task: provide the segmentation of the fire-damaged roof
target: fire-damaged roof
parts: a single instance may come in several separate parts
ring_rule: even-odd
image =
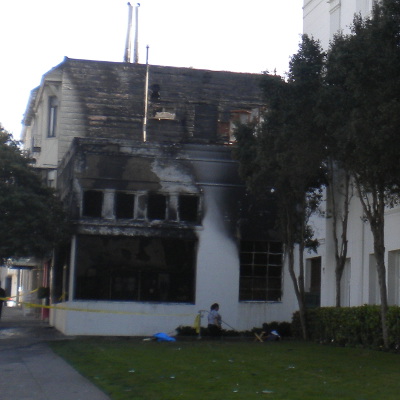
[[[232,113],[242,110],[249,113],[253,110],[262,108],[262,92],[260,88],[261,75],[255,74],[148,65],[148,117],[147,124],[148,140],[173,142],[190,141],[217,142],[226,139],[226,126],[231,121]],[[96,61],[65,58],[63,62],[44,75],[42,86],[48,81],[54,84],[58,79],[62,92],[63,110],[67,113],[69,118],[80,122],[80,130],[85,130],[85,137],[100,137],[141,140],[142,136],[145,104],[145,96],[146,64]],[[40,101],[40,93],[36,97],[36,101]],[[32,110],[32,105],[28,105],[28,110]]]

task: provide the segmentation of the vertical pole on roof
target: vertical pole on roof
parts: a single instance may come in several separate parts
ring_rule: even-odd
[[[148,59],[149,47],[147,44],[146,49],[146,73],[145,77],[144,98],[144,109],[143,130],[143,142],[146,142],[147,138],[147,123],[148,103],[148,95],[149,75],[149,66]]]
[[[127,4],[129,8],[128,21],[128,28],[127,32],[125,49],[124,58],[124,62],[130,63],[128,62],[132,61],[130,60],[131,56],[131,40],[132,20],[132,10],[133,8],[129,2]]]
[[[140,3],[137,3],[135,11],[135,33],[134,52],[134,63],[137,64],[139,60],[138,51],[138,10],[140,6]]]

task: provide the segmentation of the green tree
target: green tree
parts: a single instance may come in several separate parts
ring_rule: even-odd
[[[337,307],[341,307],[341,282],[347,259],[348,245],[348,233],[349,211],[350,203],[354,193],[354,187],[350,173],[343,166],[339,161],[341,153],[346,158],[346,147],[348,130],[343,127],[342,119],[349,115],[352,102],[351,96],[336,83],[342,83],[342,76],[336,76],[334,72],[326,69],[325,65],[323,88],[320,93],[320,97],[318,106],[316,110],[316,117],[325,134],[325,142],[327,153],[326,165],[327,169],[327,205],[326,216],[331,223],[334,253],[335,257],[335,286],[336,298],[335,303]],[[328,53],[328,57],[332,57],[332,53]]]
[[[279,76],[265,75],[262,83],[266,104],[265,122],[259,127],[242,126],[236,131],[237,145],[235,153],[240,162],[240,170],[250,189],[260,197],[266,199],[273,196],[277,203],[277,226],[284,244],[288,267],[298,302],[303,333],[303,337],[307,338],[305,315],[305,296],[303,255],[306,247],[316,247],[316,242],[312,240],[312,231],[308,223],[309,218],[318,208],[321,197],[321,188],[325,181],[323,134],[319,130],[314,117],[314,110],[318,101],[318,94],[321,87],[324,56],[317,42],[304,35],[300,44],[298,53],[293,56],[290,62],[287,82]],[[295,262],[295,249],[297,244],[299,251],[299,269],[296,273]]]
[[[37,172],[30,165],[30,161],[19,148],[18,142],[14,141],[11,135],[0,124],[0,259],[19,256],[32,256],[43,257],[55,246],[63,240],[68,229],[68,225],[62,207],[53,190],[43,185]]]
[[[400,103],[399,99],[400,87],[400,0],[383,0],[374,7],[371,18],[362,19],[359,15],[354,19],[351,35],[337,35],[334,39],[327,60],[327,82],[333,92],[341,94],[336,99],[337,104],[333,106],[331,119],[332,133],[340,143],[340,151],[335,155],[341,167],[351,174],[364,212],[364,216],[369,223],[373,237],[374,252],[380,289],[382,329],[384,345],[388,347],[388,333],[386,319],[388,305],[386,281],[385,250],[384,228],[385,224],[385,209],[397,203],[400,185],[400,164],[398,158],[398,150],[400,146]]]

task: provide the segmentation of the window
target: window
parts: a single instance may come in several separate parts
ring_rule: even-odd
[[[79,235],[77,240],[76,279],[76,299],[139,301],[162,302],[193,303],[195,296],[195,277],[196,241],[180,239],[149,237],[114,237]]]
[[[133,218],[134,206],[134,200],[135,198],[133,194],[126,193],[122,192],[117,192],[115,196],[115,215],[117,219],[131,219]]]
[[[158,102],[156,101],[160,100],[160,85],[158,84],[153,84],[152,86],[151,84],[150,90],[151,94],[150,95],[150,100],[153,102]]]
[[[179,219],[183,222],[189,222],[196,223],[198,220],[198,212],[199,200],[198,196],[192,195],[180,195],[178,199]]]
[[[321,257],[314,257],[306,260],[306,292],[305,297],[306,307],[311,308],[320,307],[321,279]]]
[[[239,301],[280,301],[282,293],[282,244],[277,242],[268,242],[242,241],[240,252],[240,276]]]
[[[103,217],[102,216],[103,194],[101,191],[88,190],[84,192],[83,199],[83,208],[82,215],[86,217],[99,218]]]
[[[48,118],[48,137],[55,137],[56,135],[57,117],[58,105],[58,101],[57,97],[53,96],[52,96],[50,97],[49,98],[48,105],[49,109]]]
[[[166,196],[161,194],[149,194],[148,196],[147,211],[147,218],[151,220],[165,220],[166,218],[166,204],[167,206]]]
[[[262,116],[264,111],[263,108],[256,107],[250,110],[232,110],[230,114],[229,131],[229,140],[233,142],[236,140],[234,136],[235,131],[237,128],[237,126],[242,124],[246,125],[250,123],[255,123],[258,127],[264,118]]]

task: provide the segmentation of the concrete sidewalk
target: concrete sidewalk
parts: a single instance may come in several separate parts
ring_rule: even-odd
[[[108,396],[81,375],[62,359],[53,352],[46,343],[48,341],[65,339],[65,336],[32,314],[24,314],[23,310],[15,307],[3,307],[2,319],[0,321],[0,399],[29,400],[110,400]]]

